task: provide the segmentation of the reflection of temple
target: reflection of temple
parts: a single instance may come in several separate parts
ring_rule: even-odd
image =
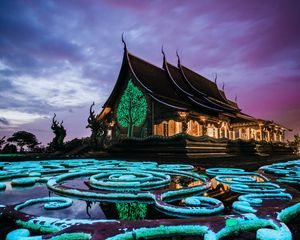
[[[283,142],[286,128],[276,123],[255,118],[241,112],[237,102],[229,100],[226,96],[224,90],[218,89],[216,83],[209,80],[181,64],[179,57],[177,66],[168,63],[164,55],[162,68],[153,65],[129,53],[125,45],[123,61],[118,79],[112,92],[105,104],[99,118],[103,118],[109,116],[111,120],[109,136],[113,138],[124,137],[143,137],[152,135],[171,136],[180,133],[186,133],[193,136],[209,136],[215,138],[239,139],[248,140],[253,139],[259,141],[264,140],[270,142]],[[145,96],[147,109],[139,108],[139,100]],[[134,94],[141,94],[136,96],[140,96],[134,98]],[[141,92],[132,94],[134,91]],[[134,119],[139,119],[135,123]]]

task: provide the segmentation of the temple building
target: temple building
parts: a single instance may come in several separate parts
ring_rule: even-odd
[[[163,51],[163,62],[162,67],[158,67],[128,52],[125,42],[124,42],[124,52],[122,66],[116,83],[99,116],[99,120],[106,118],[110,121],[108,136],[113,139],[130,137],[143,138],[153,135],[166,136],[172,136],[180,133],[184,133],[194,136],[208,136],[214,138],[224,138],[234,140],[238,139],[249,140],[253,139],[258,141],[277,142],[283,142],[285,133],[288,129],[281,125],[274,122],[255,118],[242,112],[236,101],[229,100],[225,94],[224,89],[219,89],[215,81],[211,81],[190,69],[182,64],[178,55],[178,62],[177,66],[170,64],[167,60]]]

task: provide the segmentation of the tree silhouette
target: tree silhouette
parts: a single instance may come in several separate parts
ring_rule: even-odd
[[[2,136],[4,137],[0,138],[0,149],[1,151],[3,144],[4,146],[6,136]]]
[[[33,149],[39,144],[35,135],[29,132],[23,131],[17,131],[19,132],[15,132],[11,137],[6,140],[9,142],[14,142],[20,147],[20,151],[23,152],[25,146],[29,147],[31,150]]]
[[[133,130],[134,126],[138,126],[143,123],[146,117],[147,111],[147,104],[146,99],[143,93],[133,84],[132,80],[129,80],[126,88],[120,100],[119,104],[117,108],[117,120],[120,125],[121,126],[128,129],[127,136],[132,138],[133,134]]]

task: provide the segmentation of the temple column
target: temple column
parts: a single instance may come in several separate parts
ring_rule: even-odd
[[[267,141],[270,142],[271,141],[270,136],[270,132],[271,131],[267,130]]]
[[[280,131],[279,137],[279,141],[282,142],[282,133]]]
[[[242,139],[242,129],[240,128],[238,129],[239,133],[239,139]]]
[[[207,125],[206,121],[202,121],[202,134],[203,136],[207,136]]]
[[[250,132],[250,128],[248,127],[246,131],[247,138],[245,139],[250,140],[251,137],[250,134],[251,136]]]
[[[260,139],[257,140],[262,141],[263,139],[263,135],[262,137],[263,134],[261,126],[259,129],[260,135]]]
[[[186,121],[183,121],[182,124],[182,133],[187,133],[187,130],[188,126]]]

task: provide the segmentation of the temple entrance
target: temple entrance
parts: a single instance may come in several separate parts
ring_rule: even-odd
[[[172,136],[174,135],[182,132],[182,124],[181,122],[177,122],[173,120],[168,120],[170,121],[164,121],[159,124],[155,125],[154,126],[154,135],[165,136]]]
[[[207,129],[207,136],[215,138],[218,138],[218,130],[214,124],[208,124]]]
[[[189,135],[198,136],[202,136],[202,129],[200,125],[197,121],[190,120],[188,123],[188,127],[187,132]]]

